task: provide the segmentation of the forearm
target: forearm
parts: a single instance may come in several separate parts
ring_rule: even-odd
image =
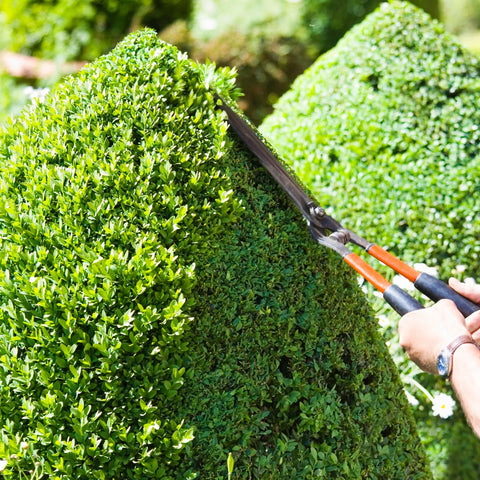
[[[472,344],[465,344],[458,348],[454,355],[452,373],[450,378],[452,386],[461,404],[466,417],[475,434],[480,438],[480,350]]]

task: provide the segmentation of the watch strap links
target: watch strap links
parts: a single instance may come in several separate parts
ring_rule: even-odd
[[[448,373],[447,377],[450,378],[452,372],[453,362],[453,354],[461,345],[466,344],[472,344],[476,345],[476,344],[471,335],[465,335],[461,335],[448,344],[446,348],[449,351],[450,355],[448,370]]]
[[[455,339],[449,344],[448,344],[447,348],[450,352],[452,356],[454,352],[455,352],[458,347],[464,344],[469,343],[475,344],[475,343],[471,335],[461,335]]]

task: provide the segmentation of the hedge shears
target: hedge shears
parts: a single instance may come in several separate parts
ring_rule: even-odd
[[[452,289],[445,283],[433,276],[424,272],[420,272],[405,263],[374,243],[370,242],[344,227],[336,220],[329,215],[309,197],[294,177],[290,174],[271,150],[244,118],[236,112],[223,100],[216,94],[217,106],[226,113],[229,124],[249,150],[256,156],[262,165],[287,194],[306,220],[310,233],[316,242],[329,248],[342,256],[343,260],[355,270],[381,293],[386,302],[390,304],[396,312],[402,315],[408,312],[424,308],[421,303],[396,285],[392,284],[360,257],[345,246],[349,243],[356,245],[375,258],[412,282],[415,288],[432,300],[449,299],[455,302],[458,309],[465,317],[480,309],[479,305],[475,304]]]

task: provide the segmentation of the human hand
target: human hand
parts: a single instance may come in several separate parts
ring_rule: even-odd
[[[399,323],[400,344],[405,350],[409,358],[413,361],[423,370],[430,373],[437,374],[438,372],[436,363],[438,355],[443,348],[460,335],[469,335],[465,320],[452,301],[448,300],[441,300],[431,307],[411,312],[403,316]]]
[[[480,303],[480,285],[478,284],[469,285],[461,282],[454,278],[449,278],[449,286],[462,295],[471,300],[475,303]],[[475,342],[480,345],[480,311],[477,311],[465,319],[466,325]]]

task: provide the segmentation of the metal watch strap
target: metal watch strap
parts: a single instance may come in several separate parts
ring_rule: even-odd
[[[453,355],[454,353],[461,345],[470,343],[476,345],[476,344],[471,335],[461,335],[455,339],[449,344],[447,345],[446,349],[449,350],[450,354],[450,362],[448,374],[448,377],[450,377],[452,372],[453,359]]]

